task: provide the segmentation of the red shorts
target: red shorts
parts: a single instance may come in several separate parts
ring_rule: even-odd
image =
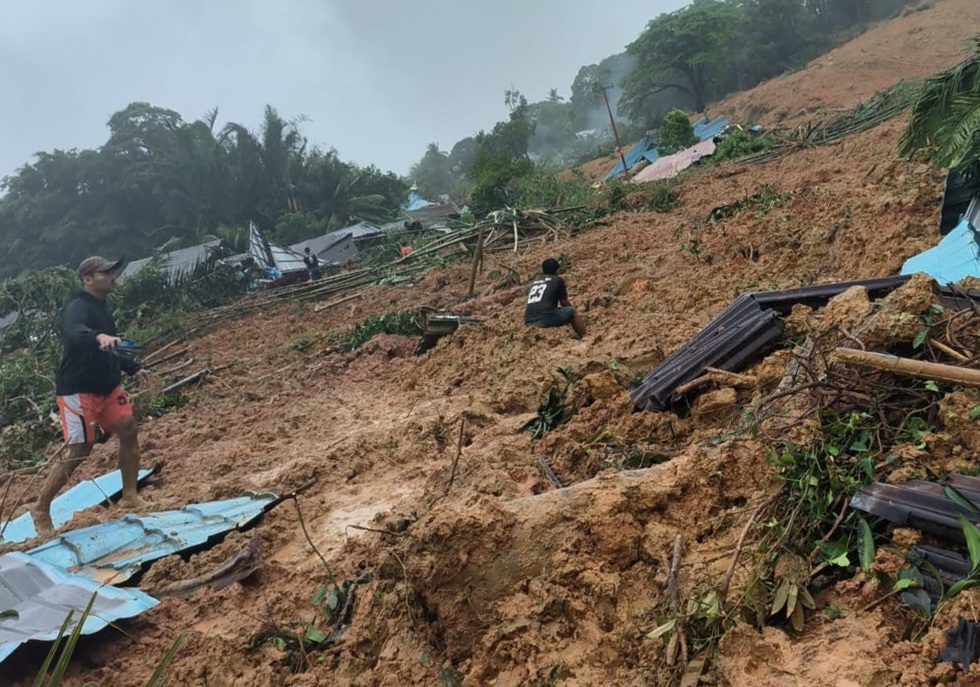
[[[112,391],[105,395],[83,393],[56,397],[65,442],[70,445],[93,443],[95,438],[95,425],[100,427],[108,434],[119,420],[132,415],[132,408],[128,397],[120,385]]]

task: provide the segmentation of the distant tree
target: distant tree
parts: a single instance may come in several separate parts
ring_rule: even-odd
[[[450,155],[440,150],[437,143],[429,143],[425,154],[420,161],[411,167],[409,174],[410,180],[416,183],[422,196],[428,198],[434,198],[450,192],[454,184],[454,177]]]
[[[693,4],[671,13],[663,14],[650,22],[642,34],[627,46],[627,54],[636,59],[636,65],[624,81],[621,105],[631,112],[631,118],[643,120],[641,110],[648,96],[669,89],[676,89],[689,95],[697,112],[703,111],[713,85],[731,65],[734,44],[743,29],[744,15],[736,5],[718,0],[699,0]]]
[[[560,103],[564,102],[564,97],[559,94],[557,88],[552,88],[549,92],[547,102],[552,103]]]
[[[683,111],[675,108],[669,111],[664,117],[660,124],[658,150],[661,155],[669,155],[685,149],[697,143],[699,139],[695,134],[687,114]]]
[[[931,163],[940,168],[959,167],[976,183],[980,181],[980,36],[975,41],[975,51],[972,56],[957,66],[934,76],[927,80],[920,92],[900,141],[900,153],[906,155],[922,150]]]
[[[575,123],[580,128],[587,126],[589,121],[588,113],[602,106],[602,88],[612,85],[612,76],[609,70],[599,65],[594,64],[581,67],[572,84],[570,102]]]

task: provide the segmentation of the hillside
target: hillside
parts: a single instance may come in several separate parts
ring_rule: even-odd
[[[757,122],[769,127],[792,127],[806,121],[846,111],[901,80],[918,80],[957,63],[964,58],[980,22],[980,5],[970,0],[935,0],[914,5],[897,18],[881,23],[847,43],[815,59],[803,69],[774,78],[755,87],[710,105],[712,115],[723,114],[738,123]],[[619,159],[611,155],[583,164],[580,168],[588,179],[602,179]]]
[[[765,453],[781,437],[736,433],[739,417],[754,399],[773,392],[792,356],[786,345],[748,368],[759,388],[711,396],[715,403],[696,403],[690,414],[632,412],[627,390],[742,292],[895,274],[905,259],[936,242],[942,174],[895,156],[902,118],[856,135],[760,164],[726,164],[695,171],[677,184],[680,205],[668,214],[640,211],[615,214],[602,225],[520,252],[490,253],[474,299],[467,299],[469,265],[434,268],[413,285],[380,285],[331,308],[291,302],[235,320],[192,340],[192,354],[217,372],[178,410],[143,425],[144,462],[165,461],[165,468],[142,492],[156,507],[167,508],[264,489],[298,490],[303,524],[289,499],[263,516],[256,527],[186,559],[174,555],[153,563],[140,582],[148,588],[202,574],[258,534],[264,566],[245,581],[186,600],[172,597],[130,622],[83,640],[65,684],[143,684],[181,630],[189,633],[172,666],[170,685],[218,686],[566,685],[570,687],[666,684],[678,671],[665,663],[665,639],[647,637],[664,619],[672,542],[680,534],[684,551],[677,579],[681,599],[696,601],[721,580],[753,511],[771,496],[775,475]],[[907,618],[892,600],[868,607],[884,590],[870,587],[857,574],[824,591],[798,634],[773,621],[760,631],[742,623],[722,638],[708,668],[712,684],[740,686],[962,685],[937,657],[945,629],[978,598],[966,594],[948,608],[921,642],[902,640]],[[788,123],[803,109],[848,107],[899,79],[920,76],[958,61],[980,11],[974,0],[945,0],[877,28],[799,71],[716,106],[734,114],[760,102]],[[270,624],[297,631],[317,613],[309,600],[321,583],[363,575],[343,641],[311,656],[300,674],[292,675],[282,648],[249,645],[252,637]],[[380,334],[354,353],[341,353],[323,335],[383,313],[424,306],[482,318],[416,358],[416,338]],[[524,287],[544,258],[562,254],[572,303],[584,310],[590,333],[578,342],[566,330],[527,329],[522,323]],[[579,412],[536,444],[519,428],[533,416],[560,368],[575,374]],[[926,456],[918,453],[910,470],[961,468],[973,422],[949,404]],[[835,319],[848,327],[848,302],[836,302],[832,309],[794,315],[798,332]],[[75,479],[112,470],[114,444],[98,446]],[[703,224],[710,210],[760,193],[763,200],[713,224]],[[638,447],[669,460],[643,470],[629,470],[628,449]],[[30,683],[39,652],[25,651],[10,680]],[[929,298],[928,288],[914,281],[890,303]],[[572,489],[558,492],[541,471],[542,456]],[[732,590],[750,594],[745,565],[737,567]],[[37,486],[27,474],[12,476],[14,494]],[[114,512],[94,509],[75,524],[109,520]],[[516,286],[500,278],[510,268],[521,278]]]

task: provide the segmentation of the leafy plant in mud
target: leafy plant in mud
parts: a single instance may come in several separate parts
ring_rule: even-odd
[[[569,393],[573,388],[575,380],[569,368],[558,368],[558,372],[561,376],[561,380],[555,378],[544,399],[538,408],[536,417],[522,426],[520,431],[530,431],[532,441],[537,441],[547,432],[556,428],[567,422],[578,411],[577,403],[572,397],[569,401]]]
[[[713,155],[708,159],[713,164],[721,161],[740,158],[755,153],[764,151],[772,147],[776,140],[771,133],[757,136],[740,129],[737,129],[718,144]]]
[[[425,327],[423,320],[419,312],[414,310],[404,310],[371,317],[346,332],[332,335],[333,341],[345,352],[350,352],[358,348],[378,334],[389,334],[407,336],[423,335]]]
[[[81,635],[83,628],[92,611],[98,593],[93,593],[86,607],[82,612],[77,622],[73,623],[76,610],[70,610],[62,624],[33,682],[31,687],[63,687],[64,677]],[[164,687],[167,683],[166,672],[184,641],[185,633],[181,632],[171,646],[146,683],[146,687]],[[16,615],[16,611],[2,611],[0,617],[10,614]],[[68,633],[69,626],[73,629]]]

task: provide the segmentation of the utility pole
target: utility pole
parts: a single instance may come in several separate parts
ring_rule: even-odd
[[[601,87],[602,94],[609,117],[615,141],[623,167],[625,179],[629,180],[629,173],[615,121],[608,98],[607,90],[614,86],[609,86]]]

